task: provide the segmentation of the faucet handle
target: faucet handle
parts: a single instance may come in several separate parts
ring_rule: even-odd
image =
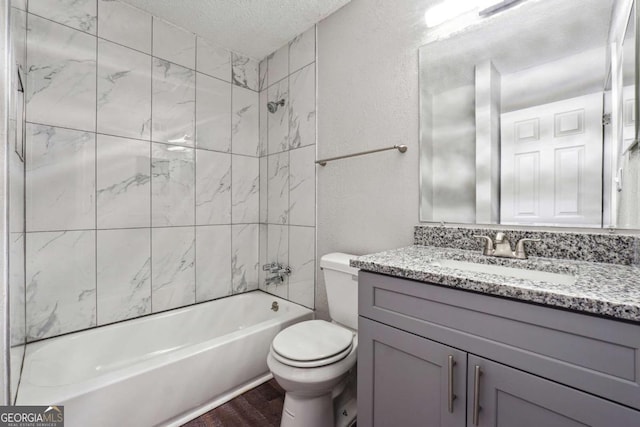
[[[527,242],[542,242],[542,240],[541,239],[529,238],[523,238],[518,241],[516,245],[516,249],[514,254],[515,258],[520,259],[527,259],[528,257],[526,253],[524,243]]]
[[[485,243],[484,242],[483,254],[488,256],[492,255],[492,253],[494,249],[493,241],[489,236],[479,235],[475,235],[472,237],[480,239],[484,239]]]
[[[504,232],[500,231],[496,233],[495,242],[496,243],[501,243],[505,240],[505,236]]]

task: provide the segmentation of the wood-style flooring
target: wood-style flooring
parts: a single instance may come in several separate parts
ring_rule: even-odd
[[[279,427],[285,394],[284,390],[273,379],[247,392],[187,423],[182,427]]]

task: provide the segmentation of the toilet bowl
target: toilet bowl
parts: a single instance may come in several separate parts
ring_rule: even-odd
[[[331,321],[313,320],[298,323],[283,330],[273,340],[267,362],[274,377],[286,392],[281,427],[315,427],[348,426],[354,423],[356,414],[355,391],[355,371],[357,348],[357,269],[350,267],[348,263],[352,255],[337,253],[322,256],[320,264],[325,276]]]

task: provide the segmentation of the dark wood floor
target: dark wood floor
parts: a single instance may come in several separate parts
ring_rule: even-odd
[[[249,391],[187,423],[182,427],[278,427],[280,424],[285,392],[273,379]]]

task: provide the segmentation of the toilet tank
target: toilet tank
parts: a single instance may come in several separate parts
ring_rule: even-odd
[[[321,257],[320,266],[323,272],[328,301],[329,313],[332,320],[349,328],[357,330],[358,304],[357,296],[358,294],[358,269],[349,266],[349,260],[357,256],[341,253],[330,253]]]

